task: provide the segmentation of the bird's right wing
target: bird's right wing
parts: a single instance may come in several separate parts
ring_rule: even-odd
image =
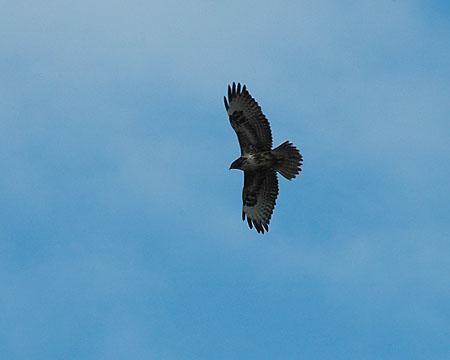
[[[278,186],[278,179],[275,170],[269,170],[252,172],[248,171],[244,171],[243,205],[243,211],[242,215],[244,222],[247,217],[247,221],[250,228],[254,225],[258,233],[264,233],[264,228],[267,232],[269,230],[268,226],[274,209],[279,191]]]

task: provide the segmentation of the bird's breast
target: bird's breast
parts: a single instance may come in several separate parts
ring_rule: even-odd
[[[260,152],[262,153],[248,154],[243,156],[244,160],[243,165],[244,169],[242,170],[248,170],[252,171],[264,168],[268,168],[273,166],[274,157],[273,156],[270,152]]]

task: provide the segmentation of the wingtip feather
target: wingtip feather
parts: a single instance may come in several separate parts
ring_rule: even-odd
[[[245,84],[242,85],[240,82],[237,82],[237,84],[234,80],[231,85],[228,85],[228,101],[231,101],[232,98],[239,94],[248,92]]]

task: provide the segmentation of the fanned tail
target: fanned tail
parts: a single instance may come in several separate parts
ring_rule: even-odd
[[[293,144],[288,141],[286,141],[276,148],[272,150],[272,154],[275,155],[277,161],[275,167],[276,171],[277,171],[284,177],[289,180],[295,178],[297,174],[301,171],[301,167],[303,158],[299,151]]]

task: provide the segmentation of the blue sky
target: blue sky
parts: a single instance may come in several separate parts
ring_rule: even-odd
[[[450,328],[450,118],[450,7],[447,1],[242,1],[14,1],[0,3],[0,169],[0,351],[4,359],[449,359]],[[289,138],[304,154],[304,170],[292,183],[280,178],[280,194],[268,234],[261,236],[241,221],[242,172],[228,170],[229,165],[239,154],[238,142],[224,111],[223,96],[232,80],[245,83],[271,122],[275,146]]]

